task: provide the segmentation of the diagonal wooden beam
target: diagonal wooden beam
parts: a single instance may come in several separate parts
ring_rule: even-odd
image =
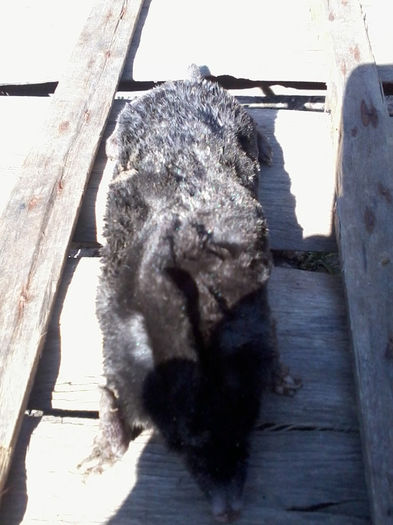
[[[50,313],[65,261],[67,250],[78,214],[84,190],[112,103],[143,0],[97,0],[84,28],[53,98],[50,116],[40,137],[25,161],[0,223],[0,487],[0,495],[3,491],[12,455],[44,338]]]
[[[319,21],[325,24],[328,45],[329,67],[328,95],[336,157],[336,229],[345,285],[353,350],[366,475],[369,490],[371,510],[374,524],[393,523],[393,227],[393,156],[390,142],[391,127],[360,5],[358,0],[322,0]]]

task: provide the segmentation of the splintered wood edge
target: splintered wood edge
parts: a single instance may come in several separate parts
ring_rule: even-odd
[[[142,4],[142,0],[98,0],[92,10],[53,98],[50,116],[40,138],[40,144],[27,156],[21,171],[21,175],[12,193],[0,226],[0,263],[3,270],[0,282],[0,295],[2,299],[0,322],[2,361],[0,374],[0,495],[4,485],[48,322],[49,317],[85,186],[109,112]]]
[[[392,387],[393,381],[393,297],[391,291],[393,279],[393,231],[391,227],[393,198],[391,128],[361,9],[358,0],[330,0],[320,4],[321,10],[315,14],[326,29],[330,67],[328,94],[332,125],[332,136],[336,158],[336,228],[338,244],[341,255],[353,350],[366,473],[374,524],[383,524],[391,521],[393,510],[392,476],[393,468],[393,427],[389,422],[393,421]]]

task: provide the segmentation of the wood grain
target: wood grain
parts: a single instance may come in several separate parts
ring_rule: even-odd
[[[0,223],[0,266],[2,270],[0,282],[1,309],[0,314],[0,345],[2,353],[0,376],[0,492],[4,484],[24,408],[27,400],[68,246],[79,209],[83,192],[110,108],[142,1],[98,0],[88,19],[53,98],[49,115],[38,144],[26,158]]]
[[[82,525],[105,523],[116,525],[134,524],[138,525],[183,524],[186,515],[191,523],[198,525],[213,524],[207,502],[175,453],[169,453],[159,437],[145,431],[132,443],[121,461],[102,475],[83,480],[75,467],[90,452],[92,440],[97,430],[97,421],[73,418],[55,418],[46,416],[42,418],[26,417],[16,459],[11,472],[9,490],[5,497],[1,516],[2,522],[26,524],[33,523],[52,524],[75,523]],[[294,429],[290,431],[255,431],[248,479],[245,491],[245,509],[238,525],[254,525],[258,523],[291,524],[295,525],[312,523],[350,525],[368,524],[367,498],[362,473],[359,436],[355,433],[316,431],[303,431]]]
[[[346,324],[346,315],[339,277],[316,273],[275,267],[270,284],[270,302],[276,319],[281,357],[295,375],[302,377],[303,387],[293,399],[267,394],[261,415],[261,423],[309,426],[345,430],[357,430],[358,426]],[[96,385],[101,382],[101,338],[99,326],[95,314],[95,296],[98,279],[99,261],[94,258],[83,258],[79,260],[69,260],[48,331],[46,343],[29,404],[30,408],[42,410],[98,410],[99,393]]]
[[[326,2],[323,14],[329,39],[331,74],[328,87],[337,164],[337,177],[336,228],[341,255],[349,315],[349,322],[353,348],[366,471],[374,524],[391,523],[393,514],[393,456],[389,451],[393,451],[393,427],[388,422],[393,421],[393,228],[393,157],[390,142],[391,127],[358,0],[331,0]]]

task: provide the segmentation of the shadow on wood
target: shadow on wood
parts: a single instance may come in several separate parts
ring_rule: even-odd
[[[392,128],[374,62],[358,65],[365,51],[361,46],[349,49],[353,56],[347,65],[344,61],[335,81],[331,103],[333,128],[340,130],[336,135],[337,171],[336,221],[348,309],[348,313],[354,358],[365,465],[375,523],[387,523],[393,517],[393,456],[387,452],[393,450],[393,428],[388,422],[393,420],[393,237],[393,194],[391,134]]]

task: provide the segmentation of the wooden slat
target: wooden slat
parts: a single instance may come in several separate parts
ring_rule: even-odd
[[[91,166],[109,111],[141,4],[141,0],[99,0],[95,5],[71,57],[69,66],[60,82],[52,102],[51,112],[37,147],[27,156],[0,225],[0,265],[1,269],[0,290],[1,301],[0,322],[1,369],[0,374],[0,494],[4,484],[21,419],[45,333],[49,315],[60,277],[64,259]]]
[[[274,249],[295,250],[336,251],[336,244],[332,227],[332,210],[334,195],[334,175],[331,145],[329,139],[329,117],[325,113],[313,112],[276,110],[249,108],[250,113],[257,123],[259,129],[267,135],[273,148],[273,167],[263,167],[260,188],[260,198],[268,218],[271,235],[271,245]],[[102,218],[106,201],[107,184],[111,176],[111,166],[107,166],[104,147],[100,147],[81,212],[74,239],[77,243],[102,241]],[[111,133],[117,116],[124,104],[124,101],[117,101],[111,114],[105,137]]]
[[[167,0],[163,2],[151,0],[145,4],[146,17],[142,15],[136,39],[131,48],[124,71],[123,80],[165,80],[182,78],[190,62],[207,65],[213,75],[231,75],[235,77],[261,80],[324,81],[325,75],[318,36],[313,27],[308,9],[314,0],[277,0],[273,2],[266,0],[243,0],[241,5],[228,4],[227,0],[188,2],[181,0]],[[292,44],[283,46],[283,39]]]
[[[183,525],[186,521],[198,525],[214,523],[209,516],[209,507],[204,497],[190,477],[179,458],[173,453],[169,453],[159,438],[146,431],[132,443],[123,460],[100,476],[89,477],[84,484],[75,467],[90,452],[92,440],[97,430],[97,421],[76,418],[26,417],[0,518],[1,523],[40,524],[65,524],[92,525],[98,523],[152,525]],[[302,431],[294,429],[290,431],[255,431],[248,479],[245,491],[245,509],[238,525],[254,525],[260,523],[269,523],[282,525],[323,524],[358,525],[368,523],[367,497],[362,475],[359,436],[355,433],[316,431]]]
[[[383,82],[393,83],[393,42],[391,22],[393,13],[391,0],[361,0],[362,9],[365,16],[365,21],[373,55],[376,63],[380,79]]]
[[[340,280],[336,276],[275,267],[270,284],[271,304],[277,323],[280,352],[283,360],[292,370],[294,374],[303,377],[303,387],[294,398],[283,398],[269,393],[265,399],[260,421],[279,424],[310,426],[321,428],[354,430],[358,428],[351,366],[345,320],[345,311]],[[84,258],[80,260],[69,261],[50,325],[45,346],[29,404],[31,408],[43,410],[55,409],[66,410],[98,410],[99,393],[96,386],[101,381],[101,342],[99,328],[95,314],[95,297],[98,278],[99,261],[93,258]]]
[[[318,40],[313,32],[308,12],[308,6],[312,0],[297,0],[296,8],[292,0],[244,0],[240,6],[231,5],[225,0],[186,2],[179,0],[147,0],[144,7],[144,16],[138,26],[138,33],[143,35],[134,44],[128,57],[123,80],[166,80],[172,78],[182,78],[187,67],[192,61],[209,66],[214,74],[271,80],[323,80],[324,72]],[[3,2],[0,24],[0,47],[2,51],[2,66],[0,72],[0,84],[14,84],[49,82],[58,80],[90,8],[94,6],[94,0],[18,0],[18,2]],[[291,41],[291,46],[283,46],[282,41],[283,36]]]
[[[0,142],[1,146],[0,165],[0,217],[6,206],[13,188],[15,185],[22,165],[25,158],[34,144],[45,120],[47,118],[50,105],[50,99],[46,97],[6,97],[0,97]]]
[[[15,2],[2,2],[0,22],[0,43],[1,55],[0,84],[22,84],[41,83],[59,80],[63,72],[73,48],[77,42],[88,15],[95,4],[96,0],[19,0]]]
[[[329,92],[332,123],[337,149],[337,210],[336,227],[343,268],[355,365],[366,470],[374,523],[379,524],[391,523],[393,514],[393,427],[390,423],[393,419],[393,253],[393,158],[389,138],[391,128],[381,90],[360,7],[357,0],[328,0],[323,13],[330,44],[331,77],[329,84]]]

